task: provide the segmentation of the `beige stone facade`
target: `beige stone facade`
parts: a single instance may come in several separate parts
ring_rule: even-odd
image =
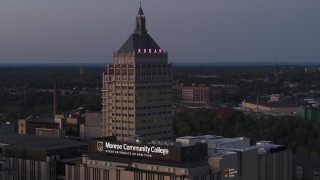
[[[102,117],[103,123],[103,136],[117,136],[118,140],[125,141],[129,136],[136,135],[141,135],[143,141],[159,140],[166,141],[172,140],[173,133],[172,106],[172,66],[168,61],[168,54],[159,47],[147,32],[145,28],[145,20],[141,7],[136,18],[137,26],[135,31],[118,51],[113,54],[112,63],[107,66],[107,71],[103,73]]]
[[[110,64],[107,71],[103,75],[103,117],[104,135],[109,136],[116,135],[119,140],[126,140],[126,137],[134,135],[141,135],[144,140],[172,140],[172,87],[171,83],[172,79],[171,64],[151,64],[145,65],[123,64]]]

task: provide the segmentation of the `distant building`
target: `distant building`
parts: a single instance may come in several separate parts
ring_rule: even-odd
[[[84,120],[80,125],[80,138],[84,140],[87,140],[91,138],[98,137],[102,137],[103,135],[102,121],[102,117],[101,108],[90,108],[86,107],[82,109],[82,116],[80,116],[84,118]]]
[[[315,72],[320,71],[320,67],[306,67],[304,68],[305,72]]]
[[[248,101],[243,101],[242,103],[242,107],[252,111],[266,113],[270,113],[282,115],[297,115],[299,112],[299,105],[289,103],[275,102],[257,101],[258,102]]]
[[[215,84],[208,86],[201,84],[200,85],[186,86],[182,84],[174,84],[173,89],[173,101],[176,103],[195,103],[210,104],[210,103],[214,104],[218,104],[224,102],[224,100],[233,98],[239,96],[239,89],[237,86],[231,85],[215,85]]]
[[[69,141],[65,139],[31,135],[13,134],[0,134],[0,179],[7,180],[49,180],[64,179],[64,166],[59,168],[58,162],[68,159],[81,156],[80,150],[87,150],[87,144],[85,143],[73,141]]]
[[[66,117],[60,115],[56,115],[55,118],[47,117],[46,118],[40,117],[36,117],[30,116],[25,119],[19,119],[18,122],[18,133],[21,134],[32,134],[36,135],[37,129],[37,128],[52,129],[63,129],[65,130],[65,134],[69,136],[79,136],[79,120],[80,119],[71,117],[69,118],[64,118]],[[43,133],[45,134],[40,134],[43,135],[54,135],[51,133]],[[38,135],[40,135],[39,132]]]
[[[82,64],[79,68],[79,73],[80,75],[84,75],[86,72],[85,68]]]
[[[181,84],[174,84],[173,89],[173,101],[177,103],[177,102],[190,103],[209,103],[209,87],[205,86],[206,85],[190,86],[185,86]]]
[[[55,137],[60,138],[66,137],[65,130],[63,129],[52,129],[40,128],[36,128],[36,135],[39,136]]]
[[[307,120],[312,121],[316,121],[320,122],[320,107],[302,107],[299,109],[299,113],[300,117],[301,117]]]
[[[41,136],[62,137],[67,136],[78,137],[82,140],[86,140],[90,138],[103,136],[102,126],[101,111],[101,107],[83,106],[85,107],[81,107],[74,111],[67,117],[60,115],[56,115],[55,118],[47,117],[46,118],[40,117],[36,117],[30,116],[25,119],[20,119],[18,122],[18,134],[33,134]]]

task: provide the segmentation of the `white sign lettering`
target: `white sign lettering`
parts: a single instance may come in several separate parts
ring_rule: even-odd
[[[139,48],[137,52],[137,54],[162,54],[163,53],[162,49],[143,49]]]
[[[109,153],[125,154],[132,155],[130,154],[139,156],[139,154],[139,153],[127,152],[125,151],[131,151],[142,152],[150,154],[151,153],[155,153],[165,155],[169,154],[169,149],[165,149],[158,146],[149,146],[145,145],[143,146],[139,146],[124,144],[113,144],[109,142],[105,142],[105,151]],[[147,156],[145,155],[141,154],[140,155],[143,156]],[[118,151],[118,150],[122,150],[123,151]]]

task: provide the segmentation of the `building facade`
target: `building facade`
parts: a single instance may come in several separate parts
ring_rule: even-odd
[[[171,140],[173,135],[172,104],[172,66],[168,61],[168,54],[162,50],[147,32],[146,25],[146,19],[140,6],[136,19],[136,26],[134,32],[116,53],[115,51],[112,58],[112,63],[107,66],[107,71],[103,73],[102,117],[103,123],[103,136],[117,136],[118,140],[126,140],[128,136],[137,135],[142,135],[143,141],[158,140]]]
[[[65,176],[66,180],[125,180],[129,179],[136,180],[291,180],[291,150],[283,145],[276,145],[271,142],[263,141],[258,142],[256,146],[251,146],[248,138],[241,137],[235,138],[226,138],[219,136],[206,135],[204,136],[187,136],[177,138],[175,142],[167,143],[169,142],[156,141],[143,143],[137,139],[136,141],[117,141],[115,137],[110,137],[96,138],[89,140],[89,149],[78,162],[66,163]]]
[[[285,145],[276,145],[269,141],[260,141],[256,143],[256,145],[258,149],[258,179],[261,180],[292,180],[292,151]]]
[[[202,84],[190,86],[186,86],[182,84],[174,84],[173,89],[173,102],[176,103],[184,103],[211,104],[219,104],[225,101],[239,96],[239,89],[237,86],[231,85],[221,85],[213,84],[209,86]]]
[[[82,142],[70,141],[65,139],[48,137],[31,135],[29,134],[2,134],[0,137],[0,179],[7,180],[51,180],[64,179],[64,166],[62,168],[57,163],[66,159],[77,157],[80,157],[82,151],[87,149],[87,144]]]
[[[97,138],[89,140],[89,152],[87,155],[83,155],[81,162],[66,164],[66,180],[151,180],[220,180],[220,172],[212,173],[206,158],[207,154],[207,146],[203,143],[198,143],[194,145],[186,146],[182,147],[174,143],[170,144],[163,144],[160,142],[155,142],[146,144],[142,143],[134,143],[115,141],[115,137],[107,137],[103,138]]]

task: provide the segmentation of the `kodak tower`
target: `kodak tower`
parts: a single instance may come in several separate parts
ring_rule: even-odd
[[[108,65],[107,70],[103,73],[102,106],[103,132],[105,136],[117,136],[117,139],[125,141],[128,136],[137,135],[141,135],[143,141],[149,141],[153,140],[162,141],[170,141],[173,137],[172,98],[172,64],[168,64],[168,53],[164,51],[159,46],[148,33],[146,26],[146,19],[141,6],[135,20],[135,27],[134,31],[131,35],[118,51],[113,53],[112,59],[112,63]]]

